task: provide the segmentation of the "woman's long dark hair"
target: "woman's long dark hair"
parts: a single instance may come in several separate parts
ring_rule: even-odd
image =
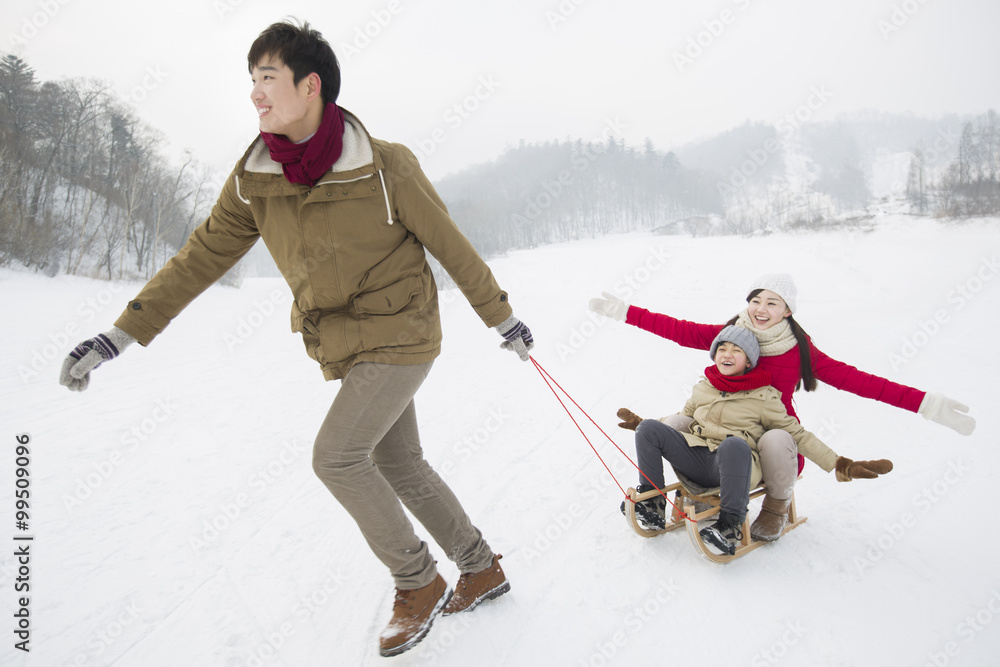
[[[793,315],[788,315],[787,319],[797,343],[800,361],[800,382],[796,385],[795,392],[804,387],[805,391],[815,391],[817,387],[817,382],[814,375],[811,362],[811,346],[808,335],[795,320]],[[751,292],[746,299],[748,303],[763,290],[758,289]],[[737,314],[726,325],[734,325],[738,318]]]

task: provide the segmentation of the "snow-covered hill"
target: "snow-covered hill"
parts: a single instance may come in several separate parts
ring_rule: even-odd
[[[994,665],[1000,652],[1000,575],[992,487],[999,464],[995,337],[1000,328],[999,221],[941,222],[887,215],[870,231],[696,239],[638,234],[555,245],[491,260],[494,272],[538,342],[533,355],[627,452],[633,453],[631,434],[616,428],[615,410],[624,405],[649,418],[677,411],[708,361],[707,355],[589,313],[586,301],[606,289],[638,305],[695,321],[721,322],[737,312],[754,275],[778,270],[794,273],[800,290],[797,318],[824,352],[864,370],[965,401],[979,424],[968,438],[909,413],[829,388],[796,396],[800,419],[840,453],[855,458],[891,458],[897,467],[884,479],[843,484],[808,463],[795,498],[808,522],[778,541],[725,566],[702,560],[682,533],[644,540],[629,531],[618,510],[622,494],[532,367],[504,351],[455,289],[441,293],[446,344],[416,402],[427,456],[457,493],[504,563],[513,591],[471,613],[440,619],[422,645],[390,661],[395,665],[586,666],[654,664],[791,665]],[[339,385],[325,382],[288,328],[289,293],[281,280],[249,279],[242,289],[212,287],[146,349],[136,346],[94,373],[89,391],[75,395],[56,383],[61,360],[77,341],[108,328],[140,285],[0,272],[4,370],[0,391],[7,439],[0,480],[8,546],[0,557],[1,664],[15,666],[295,666],[390,664],[377,656],[377,636],[391,612],[392,582],[351,521],[311,472],[311,442]],[[18,567],[15,552],[15,436],[30,434],[30,655],[15,649]],[[588,432],[624,487],[636,482],[634,468],[592,427]],[[435,546],[445,577],[458,574]]]

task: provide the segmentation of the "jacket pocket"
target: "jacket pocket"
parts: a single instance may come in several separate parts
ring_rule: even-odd
[[[293,301],[290,314],[290,319],[291,329],[293,333],[303,332],[306,331],[305,326],[305,321],[306,317],[304,312],[299,308],[297,302]]]
[[[423,292],[423,288],[421,276],[410,276],[384,288],[361,294],[355,297],[353,305],[355,313],[361,318],[371,315],[391,315],[399,312],[417,295]]]
[[[310,320],[304,312],[300,310],[297,304],[293,302],[291,314],[291,327],[293,332],[301,333],[306,350],[308,356],[322,364],[326,361],[320,346],[320,333],[318,328],[312,320]]]
[[[360,325],[360,334],[363,347],[368,351],[390,348],[407,348],[411,351],[426,351],[440,343],[441,335],[436,293],[429,291],[430,285],[425,285],[422,275],[407,277],[389,286],[357,296],[352,306],[356,323]]]

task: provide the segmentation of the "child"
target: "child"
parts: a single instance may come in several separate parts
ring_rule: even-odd
[[[760,483],[762,476],[757,442],[766,430],[783,429],[793,436],[802,454],[828,472],[835,470],[838,481],[849,481],[856,478],[875,478],[892,470],[892,463],[887,460],[855,462],[837,454],[787,414],[778,391],[770,385],[771,374],[756,367],[760,352],[757,337],[746,329],[730,324],[717,335],[710,348],[710,356],[716,365],[706,368],[705,378],[695,386],[681,414],[693,418],[689,433],[681,433],[658,420],[643,420],[626,409],[619,410],[618,416],[624,420],[619,426],[635,430],[638,465],[643,474],[637,491],[652,490],[646,479],[659,488],[665,486],[661,458],[666,459],[680,475],[705,488],[720,487],[721,511],[715,524],[699,531],[703,540],[731,556],[735,551],[735,543],[743,538],[741,528],[746,515],[750,489]],[[637,517],[649,528],[664,528],[665,503],[662,496],[636,504]]]

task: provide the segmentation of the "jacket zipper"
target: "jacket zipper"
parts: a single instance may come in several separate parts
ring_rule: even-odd
[[[394,222],[392,218],[390,202],[389,203],[388,193],[384,178],[381,169],[378,169],[378,175],[383,188],[384,199],[387,213],[387,224],[391,226]],[[313,188],[329,184],[345,184],[355,182],[372,177],[375,174],[367,174],[352,179],[340,180],[330,180],[317,183]],[[235,185],[237,197],[246,204],[250,205],[251,201],[243,196],[240,191],[239,176],[234,174]]]
[[[387,224],[392,226],[393,222],[391,212],[391,208],[388,197],[388,193],[383,175],[381,169],[376,169],[382,186],[387,213]],[[317,183],[313,188],[328,184],[344,184],[358,181],[372,177],[375,174],[368,174],[351,179],[343,180],[330,180]]]
[[[316,183],[313,187],[314,188],[327,184],[343,184],[350,183],[365,179],[374,176],[374,174],[367,174],[352,179],[340,180],[332,180],[324,181]]]

